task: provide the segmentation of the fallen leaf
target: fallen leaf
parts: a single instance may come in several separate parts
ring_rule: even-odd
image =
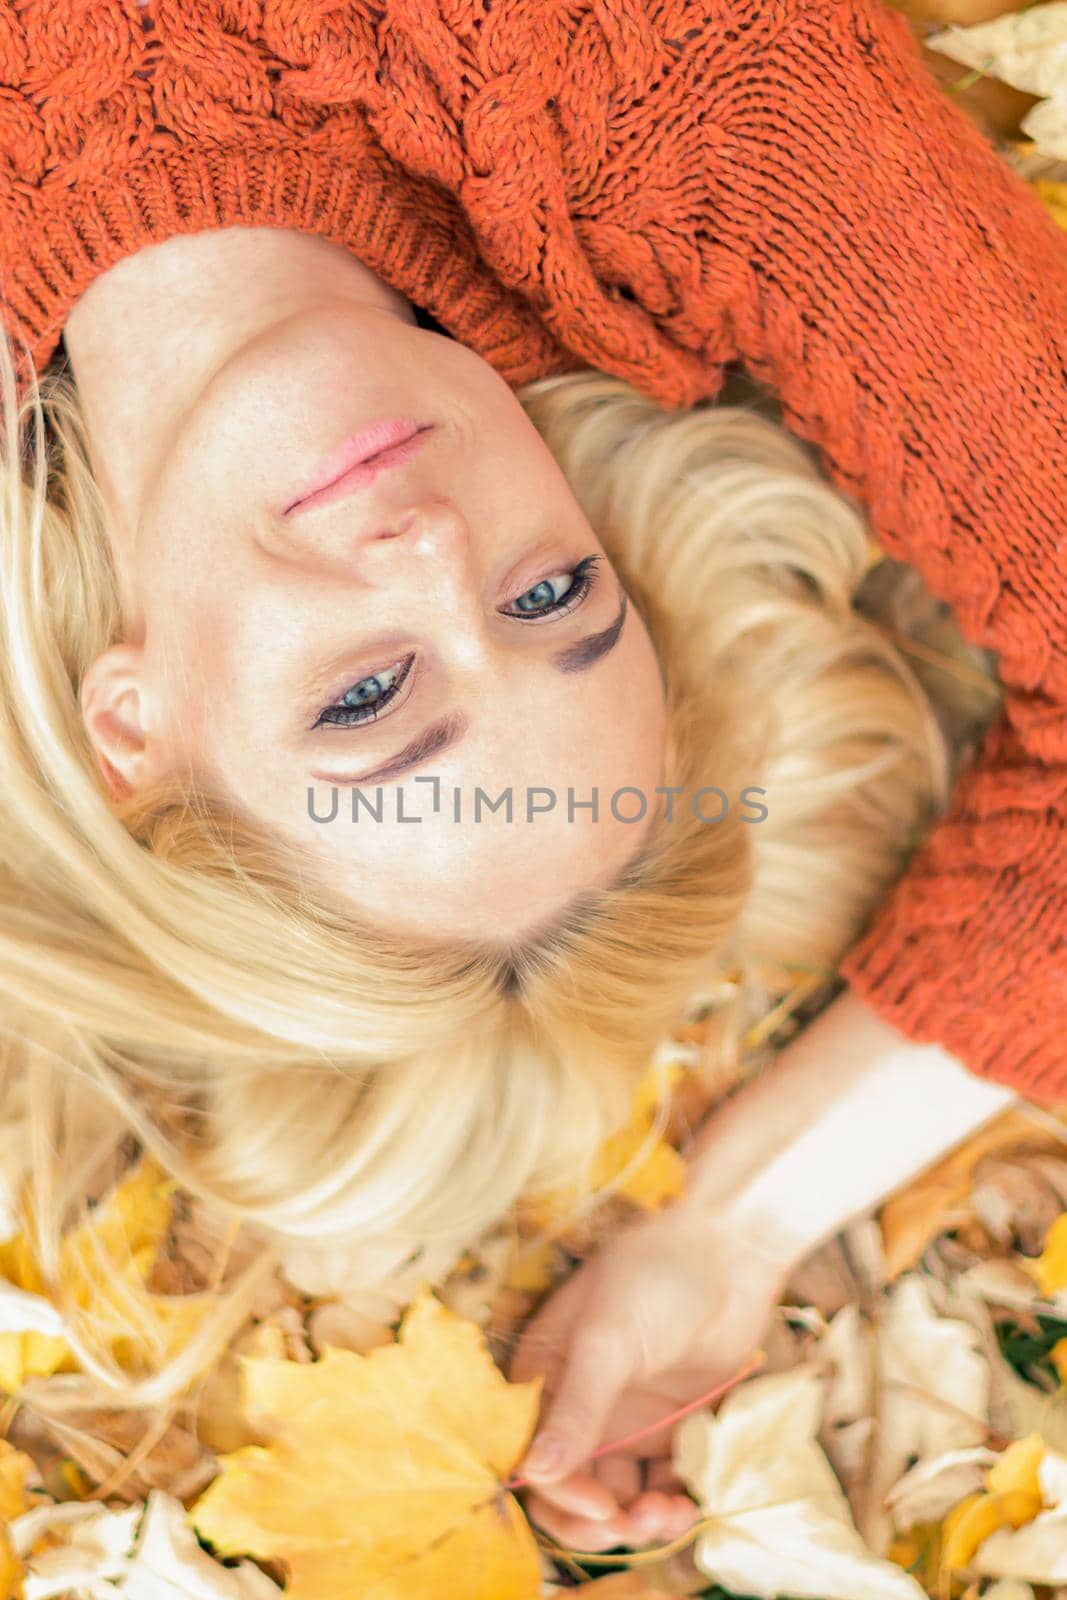
[[[1038,197],[1059,227],[1067,230],[1067,183],[1045,179],[1034,179],[1032,185]]]
[[[941,1566],[944,1575],[971,1565],[976,1551],[991,1534],[1002,1528],[1018,1528],[1034,1519],[1042,1509],[1043,1502],[1038,1470],[1047,1448],[1039,1435],[1031,1434],[1010,1444],[984,1474],[985,1490],[968,1495],[948,1513],[944,1521]]]
[[[9,1531],[9,1524],[25,1511],[28,1505],[27,1482],[35,1474],[34,1463],[28,1456],[14,1448],[7,1440],[0,1439],[0,1600],[23,1600],[23,1567]]]
[[[894,1489],[910,1466],[986,1443],[991,1376],[979,1333],[968,1321],[938,1316],[922,1278],[910,1273],[897,1281],[886,1299],[877,1303],[879,1320],[875,1323],[861,1319],[857,1308],[846,1308],[836,1317],[822,1346],[836,1373],[827,1396],[828,1415],[837,1430],[826,1445],[836,1465],[860,1482],[853,1494],[854,1517],[867,1543],[874,1552],[887,1552],[899,1527],[889,1509]],[[860,1461],[841,1461],[842,1425],[850,1424],[861,1430],[877,1417],[873,1446]]]
[[[971,1559],[972,1570],[990,1576],[1016,1578],[1039,1583],[1061,1582],[1067,1579],[1067,1456],[1046,1448],[1037,1469],[1039,1487],[1046,1508],[1015,1531],[1004,1529],[994,1532],[981,1545]]]
[[[41,1507],[19,1518],[11,1531],[25,1560],[25,1600],[62,1600],[73,1592],[87,1600],[239,1600],[279,1600],[283,1592],[259,1569],[247,1561],[235,1569],[224,1568],[203,1551],[189,1525],[183,1505],[171,1496],[154,1490],[146,1502],[116,1511],[97,1503],[73,1503]]]
[[[897,1566],[870,1553],[854,1527],[845,1496],[816,1438],[822,1407],[822,1384],[813,1368],[752,1379],[728,1395],[717,1414],[696,1412],[679,1424],[674,1437],[674,1469],[693,1494],[710,1523],[693,1548],[697,1566],[723,1587],[744,1595],[767,1597],[782,1595],[831,1600],[921,1600],[922,1588]]]
[[[69,1502],[58,1505],[42,1506],[24,1514],[11,1525],[11,1536],[26,1565],[26,1600],[61,1600],[71,1592],[110,1580],[119,1580],[126,1570],[144,1507],[138,1504],[116,1512],[92,1502]]]
[[[928,48],[1043,99],[1021,119],[1020,130],[1051,157],[1067,158],[1067,0],[1053,0],[967,27],[953,26],[924,40]]]
[[[152,1294],[144,1287],[166,1233],[174,1185],[151,1161],[145,1159],[94,1208],[90,1218],[65,1236],[60,1245],[59,1275],[62,1291],[93,1325],[95,1337],[128,1372],[150,1371],[190,1339],[213,1296],[168,1297]],[[15,1394],[27,1377],[79,1370],[66,1336],[68,1326],[34,1255],[29,1227],[25,1223],[21,1231],[0,1246],[0,1355],[0,1389]],[[24,1219],[29,1200],[23,1199]]]
[[[881,1208],[880,1219],[885,1251],[887,1281],[891,1281],[916,1264],[926,1246],[937,1234],[971,1214],[969,1200],[977,1168],[986,1156],[1016,1149],[1063,1149],[1062,1143],[1036,1126],[1033,1117],[1018,1109],[1008,1109],[892,1196]]]
[[[135,1549],[118,1594],[126,1600],[281,1600],[282,1590],[251,1562],[242,1562],[235,1570],[222,1567],[201,1548],[189,1523],[183,1505],[173,1498],[157,1491],[148,1497]]]
[[[465,1600],[531,1600],[540,1590],[540,1569],[533,1535],[520,1508],[502,1486],[527,1447],[537,1416],[541,1382],[511,1386],[489,1357],[479,1328],[457,1317],[424,1291],[405,1313],[396,1342],[362,1356],[330,1347],[316,1364],[244,1359],[246,1412],[273,1435],[269,1446],[248,1446],[220,1459],[221,1474],[191,1510],[193,1524],[220,1552],[284,1560],[291,1575],[286,1600],[306,1600],[357,1592],[363,1600],[395,1600],[449,1593],[462,1572]]]
[[[965,1498],[980,1491],[985,1470],[997,1460],[995,1452],[982,1445],[964,1449],[952,1450],[918,1463],[904,1474],[889,1492],[886,1503],[899,1530],[904,1533],[919,1525],[939,1522]]]
[[[683,1063],[665,1061],[658,1069],[650,1068],[636,1089],[630,1119],[602,1144],[593,1162],[590,1180],[593,1191],[606,1191],[646,1211],[655,1211],[684,1192],[687,1165],[683,1156],[664,1138],[650,1139],[661,1095],[668,1113],[671,1093],[687,1074]],[[524,1227],[550,1234],[566,1226],[581,1196],[580,1190],[564,1188],[528,1197],[521,1207]]]
[[[1022,1258],[1020,1263],[1033,1277],[1042,1295],[1048,1299],[1067,1288],[1067,1212],[1063,1212],[1053,1223],[1049,1229],[1041,1255],[1034,1259]]]
[[[1028,1583],[1012,1578],[998,1580],[983,1591],[983,1600],[1035,1600],[1033,1588]]]

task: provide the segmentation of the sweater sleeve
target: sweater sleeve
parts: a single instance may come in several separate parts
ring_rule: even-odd
[[[966,638],[995,652],[1005,702],[976,759],[957,779],[948,811],[935,824],[839,968],[854,992],[915,1042],[939,1044],[974,1072],[1046,1103],[1067,1099],[1067,243],[1032,194],[934,80],[903,17],[876,0],[799,0],[753,55],[749,113],[739,121],[731,174],[741,271],[731,309],[738,354],[750,373],[776,392],[788,425],[816,446],[830,481],[862,502],[886,553],[917,568],[932,591],[951,605]]]

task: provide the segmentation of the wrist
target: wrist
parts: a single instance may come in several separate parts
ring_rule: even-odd
[[[687,1241],[696,1258],[710,1244],[716,1244],[717,1270],[721,1270],[721,1255],[726,1255],[744,1270],[746,1277],[757,1276],[772,1286],[783,1287],[797,1263],[807,1254],[806,1244],[782,1225],[781,1216],[770,1214],[757,1195],[755,1204],[747,1191],[740,1191],[713,1204],[684,1197],[660,1215],[664,1221],[668,1220],[676,1234]]]
[[[853,1219],[874,1209],[886,1196],[1015,1099],[1012,1090],[980,1080],[937,1046],[915,1044],[870,1012],[848,991],[779,1054],[774,1063],[709,1118],[694,1147],[685,1204],[733,1229],[739,1244],[787,1273]]]

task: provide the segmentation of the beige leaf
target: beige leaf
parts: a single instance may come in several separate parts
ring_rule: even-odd
[[[968,27],[953,27],[925,39],[927,47],[1026,92],[1044,97],[1041,103],[1030,110],[1019,124],[1022,131],[1049,156],[1067,160],[1067,0],[1053,0]]]
[[[1022,11],[1009,13],[985,22],[965,27],[953,26],[926,39],[928,47],[1030,93],[1048,97],[1067,90],[1067,0],[1051,0]]]
[[[992,1304],[1024,1311],[1034,1314],[1040,1311],[1049,1314],[1049,1304],[1041,1295],[1031,1275],[1026,1272],[1014,1261],[993,1259],[980,1261],[958,1274],[957,1283],[960,1289]]]
[[[157,1491],[148,1498],[134,1556],[115,1600],[196,1600],[281,1600],[282,1590],[252,1563],[243,1561],[237,1569],[224,1568],[204,1552],[189,1525],[182,1503]]]
[[[983,1445],[946,1452],[918,1463],[895,1484],[887,1497],[887,1505],[899,1530],[904,1531],[920,1523],[939,1522],[951,1508],[966,1496],[981,1491],[984,1471],[999,1459],[996,1453]]]
[[[820,1421],[823,1385],[811,1366],[751,1380],[729,1394],[716,1416],[709,1411],[692,1414],[675,1430],[674,1467],[713,1522],[693,1547],[697,1566],[724,1587],[746,1595],[769,1597],[785,1594],[828,1600],[922,1600],[923,1591],[911,1576],[866,1549],[852,1522],[845,1496],[815,1437]]]
[[[283,1592],[251,1562],[234,1569],[223,1568],[202,1550],[188,1522],[181,1502],[155,1490],[146,1501],[117,1512],[90,1501],[40,1507],[16,1519],[11,1526],[14,1543],[26,1560],[25,1600],[64,1600],[73,1590],[100,1600],[105,1596],[120,1600],[279,1600]],[[52,1542],[45,1549],[36,1549],[44,1534]]]
[[[36,1508],[15,1520],[9,1527],[15,1547],[25,1560],[24,1600],[59,1600],[71,1591],[123,1576],[144,1508],[140,1504],[115,1512],[97,1503],[76,1501]],[[61,1538],[62,1542],[30,1554],[44,1533]]]
[[[984,1444],[987,1435],[990,1376],[979,1333],[967,1322],[937,1315],[921,1278],[910,1273],[897,1281],[883,1304],[881,1325],[871,1326],[853,1305],[838,1312],[820,1346],[820,1353],[833,1367],[821,1440],[847,1491],[856,1523],[872,1552],[887,1552],[895,1529],[886,1498],[908,1467],[951,1451]]]
[[[921,1459],[949,1450],[984,1443],[988,1429],[990,1372],[975,1331],[967,1322],[936,1315],[921,1279],[912,1273],[899,1280],[891,1294],[881,1336],[882,1380],[885,1387],[883,1422],[887,1452],[894,1442],[904,1463],[911,1454]]]

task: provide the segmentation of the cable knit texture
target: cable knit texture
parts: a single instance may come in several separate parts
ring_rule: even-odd
[[[940,1044],[973,1070],[1046,1102],[1067,1098],[1067,330],[1067,242],[990,145],[935,84],[902,17],[871,0],[148,0],[5,0],[0,5],[0,258],[6,322],[39,372],[55,353],[67,313],[95,277],[127,254],[170,235],[235,224],[296,227],[342,244],[517,384],[589,364],[622,376],[671,409],[715,396],[731,359],[772,388],[792,429],[816,446],[831,481],[863,502],[886,552],[914,564],[954,610],[968,639],[997,652],[1006,706],[936,825],[843,964],[843,974],[874,1009],[914,1040]]]

